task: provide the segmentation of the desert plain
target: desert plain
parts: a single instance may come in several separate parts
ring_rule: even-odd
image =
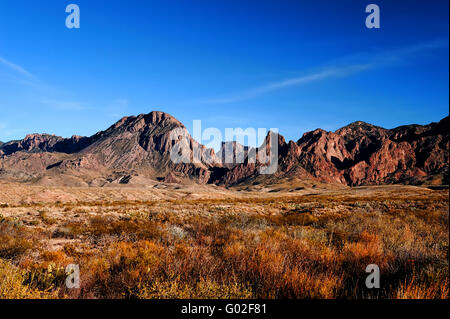
[[[0,298],[345,298],[448,298],[449,188],[399,185],[351,187],[291,180],[280,184],[225,187],[213,185],[154,183],[146,186],[118,185],[107,187],[78,187],[44,186],[0,181]],[[365,283],[368,274],[364,271],[369,264],[378,265],[380,272],[380,289],[368,289]],[[66,267],[71,264],[78,265],[80,270],[80,288],[68,288]]]

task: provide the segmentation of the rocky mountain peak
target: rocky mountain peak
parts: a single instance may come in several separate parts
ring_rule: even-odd
[[[272,139],[274,140],[272,141],[277,141],[278,147],[283,147],[286,145],[286,141],[284,137],[280,134],[272,131],[273,130],[269,130],[268,134],[266,136],[264,143],[261,147],[263,147],[266,145],[271,146]]]
[[[165,127],[169,126],[173,127],[176,126],[180,127],[184,127],[184,125],[173,117],[167,113],[159,111],[153,111],[147,114],[141,114],[137,116],[128,116],[124,117],[114,124],[111,128],[118,129],[139,130],[149,125],[154,126]]]

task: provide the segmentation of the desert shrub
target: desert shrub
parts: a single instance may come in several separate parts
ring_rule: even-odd
[[[276,225],[293,226],[291,225],[307,226],[312,224],[318,221],[318,218],[308,212],[291,211],[291,212],[282,215],[270,216],[268,220]]]
[[[24,281],[28,286],[32,287],[37,290],[42,291],[56,291],[64,287],[65,282],[67,275],[65,271],[65,266],[60,266],[53,262],[47,262],[43,263],[34,263],[27,266],[26,271],[24,275]]]
[[[128,220],[113,220],[111,221],[103,217],[98,216],[90,219],[90,224],[87,230],[88,233],[94,236],[111,235],[121,237],[126,237],[131,240],[150,239],[155,239],[161,235],[156,223],[149,220],[130,219]]]
[[[0,299],[25,299],[48,298],[53,298],[57,296],[46,292],[38,291],[37,289],[33,289],[28,285],[24,284],[25,280],[24,271],[19,269],[8,262],[0,259]]]
[[[138,287],[137,297],[141,299],[248,299],[252,297],[251,291],[237,282],[220,284],[216,282],[210,281],[202,278],[201,280],[193,285],[184,282],[178,277],[162,281],[157,280],[148,286],[143,285]]]
[[[136,291],[136,287],[142,283],[146,283],[152,278],[156,277],[165,271],[162,262],[163,248],[155,243],[147,241],[140,241],[133,243],[119,242],[111,244],[102,255],[88,260],[82,260],[80,263],[80,271],[83,275],[82,286],[82,292],[91,291],[95,292],[95,297],[112,298],[131,298],[135,295],[130,295],[130,292]]]
[[[48,217],[47,213],[45,211],[41,210],[39,211],[39,215],[41,219],[43,222],[44,223],[48,225],[52,225],[57,223],[57,220],[53,218]]]
[[[418,278],[414,275],[410,277],[406,280],[400,284],[396,291],[395,290],[391,297],[399,299],[449,299],[449,280],[448,275],[441,275],[437,276],[434,280],[427,280],[423,278]]]
[[[60,297],[81,298],[448,298],[448,198],[439,193],[413,195],[376,193],[370,196],[329,195],[248,197],[225,199],[178,200],[151,202],[140,201],[92,202],[56,205],[70,208],[69,215],[79,210],[95,212],[95,217],[84,216],[65,222],[58,220],[54,238],[64,237],[70,242],[58,251],[37,250],[34,254],[26,253],[37,246],[35,235],[26,227],[9,218],[0,224],[0,247],[8,258],[26,260],[19,263],[22,285],[36,291],[51,291]],[[68,291],[64,286],[64,268],[69,263],[79,264],[81,273],[81,289]],[[365,287],[366,265],[376,263],[381,269],[381,289],[370,290]],[[42,210],[49,211],[48,206],[42,205]]]
[[[31,233],[26,230],[23,226],[18,226],[13,224],[7,223],[0,223],[0,258],[7,259],[14,259],[20,257],[33,247],[38,241],[33,237]]]
[[[135,241],[143,239],[156,239],[162,235],[157,222],[146,219],[122,219],[120,220],[103,216],[96,216],[91,218],[90,218],[87,224],[80,221],[78,222],[69,222],[64,225],[64,227],[59,228],[59,232],[55,237],[67,237],[71,238],[82,235],[87,235],[96,238],[104,236],[113,236],[118,237],[122,240],[128,240]]]

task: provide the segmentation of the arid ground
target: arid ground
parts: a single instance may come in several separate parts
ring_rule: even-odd
[[[320,185],[275,185],[270,188],[254,185],[244,188],[228,188],[213,186],[186,186],[156,182],[146,188],[125,186],[107,187],[60,187],[38,186],[0,182],[0,298],[449,298],[449,267],[448,263],[449,235],[449,189],[439,190],[413,186],[336,187]],[[381,274],[380,289],[367,289],[365,267],[370,264],[378,264]],[[65,267],[69,264],[79,264],[81,288],[67,289]]]

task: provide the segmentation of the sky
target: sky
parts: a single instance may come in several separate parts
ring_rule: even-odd
[[[358,120],[389,128],[411,123],[422,124],[438,121],[449,114],[449,2],[440,0],[414,1],[409,0],[381,1],[342,0],[338,1],[262,0],[164,0],[153,1],[53,0],[37,1],[0,1],[0,141],[20,139],[29,133],[48,133],[66,137],[77,135],[88,136],[105,129],[124,116],[146,113],[156,110],[167,112],[185,124],[192,133],[193,120],[202,120],[202,128],[215,127],[225,133],[225,128],[275,128],[288,140],[298,140],[305,132],[318,128],[332,131]],[[380,7],[380,28],[367,29],[365,8],[372,2]],[[80,7],[80,29],[66,28],[66,6],[73,3]]]

